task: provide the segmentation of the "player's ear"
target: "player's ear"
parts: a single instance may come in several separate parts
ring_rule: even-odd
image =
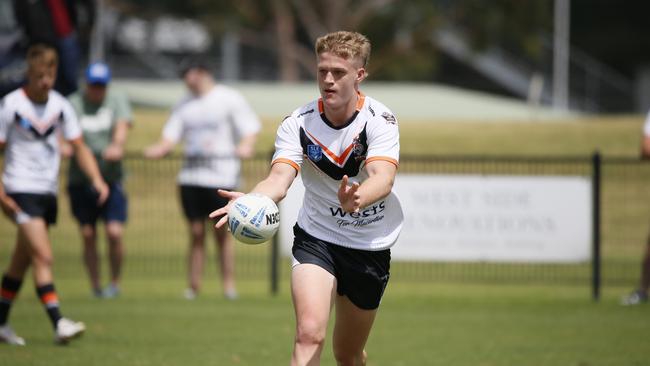
[[[364,80],[367,76],[367,72],[365,68],[364,67],[360,67],[362,68],[357,69],[357,82],[360,82]]]

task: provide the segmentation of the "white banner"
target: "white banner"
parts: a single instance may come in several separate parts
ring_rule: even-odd
[[[470,175],[417,175],[399,174],[394,188],[401,201],[405,215],[404,227],[399,239],[392,249],[392,258],[400,260],[521,262],[582,262],[591,258],[592,227],[592,209],[591,184],[589,178],[577,176],[492,176]],[[281,218],[280,239],[284,254],[289,254],[293,236],[291,229],[296,220],[304,189],[298,178],[294,183],[289,194],[281,204]]]

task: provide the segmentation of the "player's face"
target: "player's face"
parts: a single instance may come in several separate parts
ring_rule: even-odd
[[[183,76],[183,79],[185,83],[187,88],[189,89],[192,94],[199,95],[200,87],[203,81],[204,73],[201,69],[193,68],[187,71]]]
[[[106,92],[106,84],[88,84],[86,88],[86,97],[89,102],[96,104],[101,104],[105,98]]]
[[[317,76],[320,93],[325,106],[333,109],[337,109],[356,102],[356,98],[359,84],[365,77],[365,69],[360,65],[361,61],[354,59],[348,60],[328,52],[324,52],[318,56],[317,71]]]
[[[28,87],[34,92],[43,95],[48,93],[53,87],[56,80],[56,66],[51,66],[43,64],[34,64],[29,67],[27,75],[28,77]]]

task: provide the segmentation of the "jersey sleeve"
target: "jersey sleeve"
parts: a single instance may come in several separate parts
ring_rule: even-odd
[[[259,132],[261,128],[261,124],[256,114],[242,95],[237,92],[233,92],[229,102],[231,102],[230,109],[230,116],[236,135],[241,138],[242,137],[251,135]]]
[[[399,162],[399,152],[400,148],[399,139],[399,131],[397,121],[393,114],[389,112],[385,112],[381,115],[375,117],[368,122],[367,130],[368,136],[368,152],[366,158],[366,163],[376,160],[382,160],[390,162],[398,166]]]
[[[287,117],[281,124],[278,129],[275,142],[275,150],[272,161],[272,164],[279,163],[285,163],[290,165],[299,171],[303,160],[303,153],[300,141],[300,128],[295,118],[291,117]]]
[[[82,131],[78,120],[77,115],[72,105],[65,99],[62,105],[62,130],[64,138],[69,141],[74,140],[82,136]]]
[[[163,129],[162,134],[164,138],[173,142],[178,143],[181,139],[183,135],[183,121],[179,115],[178,111],[174,111],[170,116]]]

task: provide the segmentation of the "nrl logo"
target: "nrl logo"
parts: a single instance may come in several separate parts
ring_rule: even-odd
[[[387,112],[383,112],[381,116],[389,123],[394,125],[397,123],[394,115]]]
[[[323,156],[322,148],[320,146],[316,145],[308,145],[307,148],[307,154],[310,160],[317,162],[321,160]]]

